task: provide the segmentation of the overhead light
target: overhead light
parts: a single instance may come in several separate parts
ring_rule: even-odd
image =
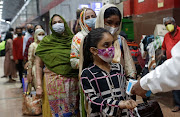
[[[8,22],[7,20],[6,23],[10,24],[9,20]]]
[[[0,21],[5,22],[5,20],[1,19],[0,20]]]
[[[0,4],[3,4],[3,1],[0,1]]]
[[[4,6],[0,5],[0,9],[4,8],[2,7]]]

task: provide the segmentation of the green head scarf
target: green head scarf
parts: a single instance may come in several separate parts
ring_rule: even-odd
[[[69,77],[78,77],[78,70],[76,70],[72,69],[70,62],[71,43],[72,41],[73,35],[64,18],[59,15],[55,14],[51,19],[49,23],[50,28],[52,32],[52,34],[45,36],[38,46],[36,50],[36,55],[40,57],[48,69],[57,74],[64,75],[62,76]],[[52,29],[52,20],[54,16],[59,16],[64,22],[65,31],[61,34],[60,34],[56,32]]]

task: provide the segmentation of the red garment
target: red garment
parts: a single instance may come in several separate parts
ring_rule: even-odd
[[[139,50],[137,49],[138,50],[131,49],[130,52],[131,52],[131,56],[136,57],[138,56]]]
[[[24,58],[27,62],[28,60],[28,51],[30,44],[34,42],[34,38],[30,37],[32,38],[29,38],[26,44],[26,47],[24,53]]]
[[[18,37],[14,39],[13,42],[13,56],[14,60],[23,60],[23,37]]]
[[[138,61],[140,66],[141,66],[142,70],[145,66],[145,59],[143,59],[140,51],[139,52],[137,58]]]
[[[179,42],[180,38],[180,27],[177,26],[177,29],[174,36],[171,35],[170,32],[165,35],[164,40],[162,46],[162,50],[165,50],[166,52],[167,59],[168,59],[172,57],[171,54],[171,50],[174,46],[175,45]]]
[[[145,64],[145,60],[142,58],[140,50],[138,48],[137,50],[131,49],[130,51],[133,59],[134,61],[138,61],[138,62],[142,69],[143,67],[144,69]]]

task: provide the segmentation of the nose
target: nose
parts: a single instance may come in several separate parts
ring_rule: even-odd
[[[114,24],[112,25],[111,26],[111,27],[116,28],[116,25]]]

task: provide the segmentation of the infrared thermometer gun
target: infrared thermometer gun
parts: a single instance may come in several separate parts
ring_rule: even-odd
[[[131,90],[133,86],[133,85],[137,83],[137,80],[131,79],[130,79],[127,86],[126,91],[126,93],[129,95],[133,95],[131,94]]]
[[[137,83],[139,81],[132,79],[130,79],[127,86],[126,91],[126,92],[128,95],[132,95],[131,92],[133,85]],[[146,95],[145,93],[146,97],[150,97],[150,96],[152,92],[151,91],[147,91]]]

